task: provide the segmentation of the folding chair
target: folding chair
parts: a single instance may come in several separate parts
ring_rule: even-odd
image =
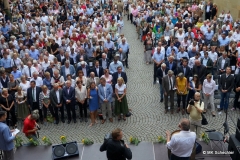
[[[226,148],[224,146],[225,141],[224,143],[225,136],[229,131],[229,127],[227,123],[227,121],[226,121],[222,124],[224,125],[219,129],[217,130],[219,130],[223,127],[224,127],[224,134],[222,134],[222,133],[218,131],[210,132],[209,131],[208,136],[210,140],[211,149],[213,150],[216,147],[217,147],[221,150],[222,149],[223,152]],[[220,149],[219,145],[219,143],[221,147]],[[213,146],[214,144],[215,146]]]

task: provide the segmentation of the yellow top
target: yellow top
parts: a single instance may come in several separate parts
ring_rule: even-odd
[[[177,89],[177,94],[179,94],[179,92],[183,92],[183,95],[186,95],[187,93],[187,88],[186,90],[187,86],[186,87],[187,83],[187,78],[183,77],[182,81],[178,76],[176,79],[177,87],[178,91]]]
[[[196,24],[197,28],[200,28],[203,24],[203,22],[197,22]]]

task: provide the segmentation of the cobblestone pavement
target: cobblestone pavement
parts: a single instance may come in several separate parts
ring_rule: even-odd
[[[60,143],[59,137],[62,135],[66,135],[68,141],[76,141],[81,142],[81,138],[89,138],[99,143],[103,142],[104,135],[117,127],[123,129],[124,133],[124,138],[127,142],[130,136],[136,136],[143,141],[156,141],[159,135],[165,136],[165,131],[168,130],[173,131],[178,129],[178,123],[181,118],[189,116],[175,113],[172,115],[168,114],[164,114],[164,107],[163,103],[160,103],[159,88],[159,84],[153,85],[153,64],[146,65],[143,60],[143,44],[137,39],[136,28],[124,17],[125,22],[124,31],[127,41],[130,45],[129,69],[126,70],[128,78],[127,98],[129,106],[132,110],[133,115],[125,121],[118,122],[116,117],[113,123],[106,121],[103,125],[99,123],[91,127],[88,127],[90,123],[80,123],[79,121],[75,124],[60,123],[56,125],[50,123],[40,126],[43,128],[39,131],[40,137],[47,136],[51,139],[53,143]],[[210,129],[217,129],[221,127],[225,118],[225,114],[217,114],[215,118],[212,117],[209,112],[205,115],[209,123],[206,127]],[[239,112],[228,111],[232,117],[236,122]],[[231,120],[228,118],[230,129],[233,134],[235,132],[235,128]],[[20,129],[22,125],[19,124]]]

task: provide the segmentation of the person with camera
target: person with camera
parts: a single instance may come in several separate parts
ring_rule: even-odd
[[[192,99],[190,100],[187,108],[187,112],[189,113],[190,126],[190,130],[194,132],[196,132],[197,137],[199,138],[201,137],[201,133],[200,132],[201,128],[200,128],[202,124],[201,125],[202,117],[201,113],[203,112],[204,108],[204,102],[201,102],[200,97],[201,99],[201,96],[199,92],[196,92],[194,95],[194,99]]]
[[[117,128],[113,130],[111,136],[113,137],[103,141],[105,142],[101,145],[100,150],[101,152],[106,151],[107,156],[108,160],[121,160],[132,159],[132,153],[130,149],[127,144],[126,145],[122,139],[123,135],[122,129]]]
[[[171,160],[189,160],[192,153],[192,149],[193,149],[196,138],[196,134],[193,132],[191,132],[189,131],[190,127],[190,122],[188,119],[184,118],[180,121],[180,122],[178,127],[182,130],[178,133],[172,135],[172,137],[171,138],[171,133],[168,131],[166,131],[167,143],[167,148],[171,150]]]
[[[23,125],[23,132],[28,139],[32,139],[31,138],[35,141],[38,141],[37,138],[38,140],[37,136],[38,138],[37,133],[37,131],[41,129],[40,128],[38,124],[36,122],[37,119],[39,119],[39,111],[37,110],[33,110],[35,111],[31,111],[33,112],[25,118]]]
[[[13,147],[14,149],[14,144],[13,140],[15,139],[16,135],[17,134],[12,134],[9,128],[6,124],[5,122],[7,117],[7,112],[5,111],[0,111],[0,140],[1,138],[0,145],[0,150],[4,151],[3,152],[3,160],[14,160],[14,152]]]

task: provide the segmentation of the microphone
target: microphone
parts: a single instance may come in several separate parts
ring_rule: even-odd
[[[217,130],[214,129],[212,130],[207,130],[204,132],[215,132]]]

